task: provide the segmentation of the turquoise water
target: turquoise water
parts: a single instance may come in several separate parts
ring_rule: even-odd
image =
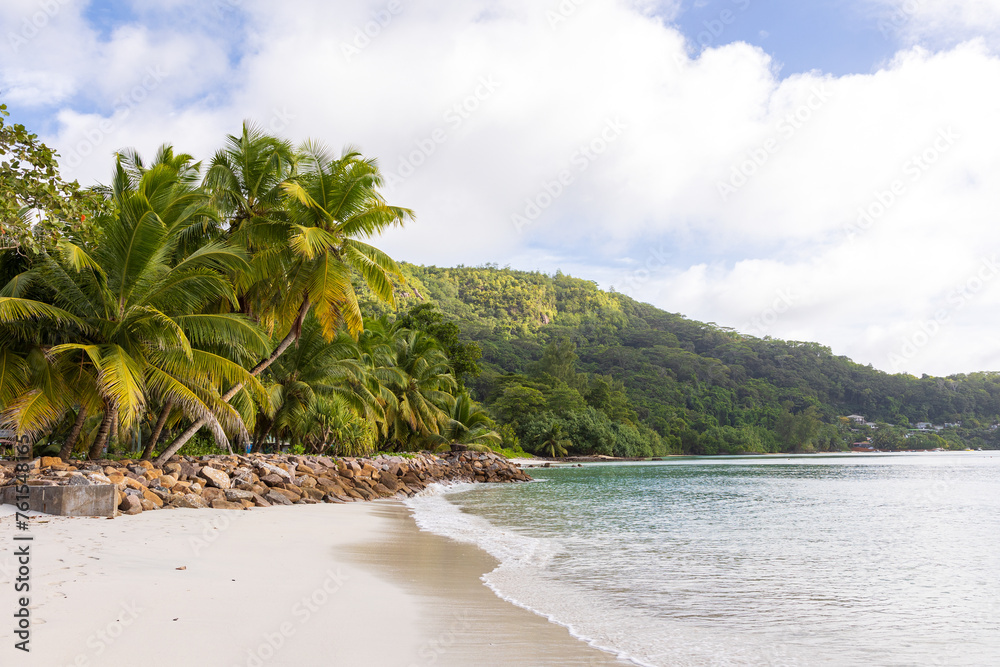
[[[583,640],[643,665],[1000,665],[1000,452],[876,456],[868,455],[678,459],[660,463],[598,465],[530,470],[538,481],[532,484],[461,487],[410,501],[416,518],[423,529],[480,545],[500,559],[501,565],[483,578],[500,596],[565,625]]]

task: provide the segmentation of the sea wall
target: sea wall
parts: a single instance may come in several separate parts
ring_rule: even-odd
[[[529,481],[530,477],[507,459],[496,454],[465,451],[438,455],[423,453],[410,457],[384,455],[373,458],[335,458],[308,456],[251,454],[247,456],[173,457],[161,469],[146,461],[63,461],[55,456],[32,460],[27,483],[30,508],[42,511],[40,487],[46,488],[47,512],[62,513],[51,497],[73,492],[72,487],[109,486],[114,488],[114,502],[66,513],[73,515],[106,516],[121,513],[130,515],[167,508],[207,508],[240,510],[277,505],[353,502],[414,495],[433,483],[477,482],[498,483]],[[13,503],[17,481],[14,462],[0,462],[0,502]]]

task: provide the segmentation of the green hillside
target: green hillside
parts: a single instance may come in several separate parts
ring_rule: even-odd
[[[536,446],[556,428],[571,453],[593,452],[634,456],[674,453],[710,454],[730,452],[833,451],[845,449],[851,442],[869,437],[882,449],[996,447],[1000,439],[990,426],[1000,421],[1000,373],[980,373],[942,378],[892,375],[855,363],[819,344],[762,339],[669,313],[617,293],[601,291],[593,282],[565,276],[487,267],[444,268],[403,265],[409,284],[398,289],[398,315],[420,304],[432,304],[459,327],[461,340],[479,345],[481,374],[464,379],[474,398],[486,404],[497,420],[508,425],[506,439],[512,444],[515,435],[527,446]],[[962,423],[935,433],[907,433],[911,423]],[[880,426],[876,429],[851,423],[841,417],[857,413]],[[387,306],[369,300],[363,305],[373,315],[392,315]]]

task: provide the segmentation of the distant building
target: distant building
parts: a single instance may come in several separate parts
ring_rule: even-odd
[[[931,423],[927,422],[917,422],[916,427],[919,430],[928,430],[932,428],[933,426]]]
[[[865,417],[861,415],[854,414],[846,417],[858,424],[864,424],[866,421]]]
[[[865,425],[872,429],[876,429],[877,428],[877,424],[873,422],[864,422]]]
[[[946,422],[944,425],[944,428],[957,428],[961,427],[961,422],[950,423]]]

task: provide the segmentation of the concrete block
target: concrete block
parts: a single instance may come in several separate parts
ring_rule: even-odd
[[[28,501],[29,509],[53,515],[85,517],[109,517],[115,515],[115,485],[90,485],[88,486],[29,486]],[[13,505],[16,501],[15,487],[7,486],[0,489],[0,502]]]

